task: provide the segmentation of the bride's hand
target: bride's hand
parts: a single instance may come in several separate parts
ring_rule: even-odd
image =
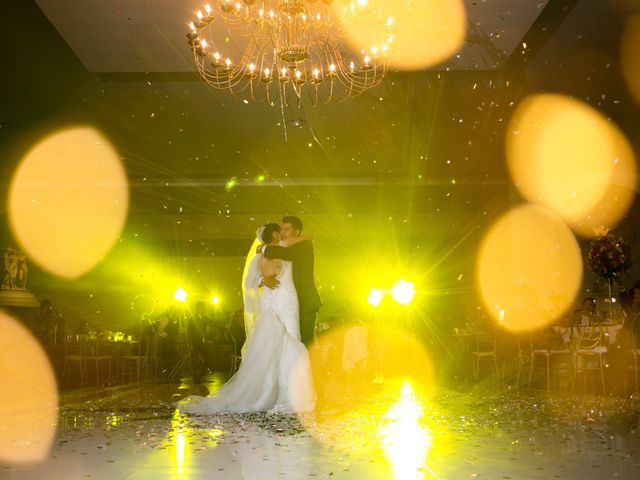
[[[273,289],[278,287],[280,283],[278,279],[274,276],[264,276],[262,280],[262,285],[267,287],[268,288]]]

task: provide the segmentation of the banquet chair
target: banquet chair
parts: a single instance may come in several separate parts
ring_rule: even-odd
[[[570,363],[571,359],[571,350],[564,345],[561,337],[549,329],[544,329],[546,330],[530,335],[530,348],[529,379],[528,383],[530,387],[533,380],[535,366],[542,360],[544,363],[546,386],[547,391],[550,391],[552,366],[554,366],[558,363],[558,359],[564,356]]]
[[[592,326],[578,329],[578,333],[575,342],[573,354],[573,379],[572,383],[574,390],[576,385],[577,376],[581,374],[583,378],[583,387],[586,391],[587,385],[587,374],[596,372],[595,378],[599,378],[602,386],[603,394],[606,394],[606,388],[604,372],[604,356],[607,352],[607,348],[603,343],[603,331],[601,326]]]
[[[120,358],[121,366],[120,372],[121,374],[121,382],[124,382],[126,376],[133,381],[134,375],[138,384],[141,380],[143,371],[147,370],[149,366],[149,341],[142,342],[138,341],[128,344],[129,351]]]
[[[480,365],[483,361],[488,362],[491,364],[496,380],[498,380],[498,369],[496,349],[496,336],[495,332],[477,332],[474,334],[475,340],[474,346],[471,352],[473,360],[473,373],[475,378],[479,376]]]
[[[99,340],[91,339],[86,344],[86,352],[84,358],[85,368],[91,362],[95,363],[96,385],[100,385],[100,376],[101,366],[106,365],[108,369],[108,375],[107,379],[110,383],[112,379],[112,356],[111,347],[106,343]]]
[[[79,370],[81,385],[85,385],[85,375],[84,368],[85,364],[84,360],[85,348],[85,342],[80,339],[67,338],[64,344],[64,359],[62,381],[63,385],[68,372],[75,366]]]
[[[631,354],[633,358],[634,366],[635,391],[639,391],[639,373],[640,351],[640,345],[638,336],[634,333],[632,337]]]

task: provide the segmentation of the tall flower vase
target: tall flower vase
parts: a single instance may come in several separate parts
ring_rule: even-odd
[[[613,295],[612,293],[613,287],[612,285],[613,281],[612,277],[608,277],[608,285],[609,307],[609,316],[608,321],[611,322],[613,321]]]

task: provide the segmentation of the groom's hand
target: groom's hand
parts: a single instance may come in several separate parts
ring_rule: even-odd
[[[262,285],[266,286],[267,288],[274,289],[278,287],[280,283],[275,277],[276,276],[264,276],[262,280]]]

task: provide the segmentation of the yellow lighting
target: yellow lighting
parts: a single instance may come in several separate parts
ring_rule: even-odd
[[[177,426],[175,434],[176,438],[175,439],[176,444],[175,449],[175,460],[176,472],[180,475],[184,474],[185,454],[185,450],[186,442],[185,435],[180,426]]]
[[[637,54],[640,49],[640,15],[633,15],[628,18],[622,35],[620,57],[620,62],[622,69],[623,77],[630,92],[636,101],[640,104],[640,55]]]
[[[380,15],[353,15],[350,11],[348,17],[344,18],[343,4],[336,2],[332,6],[336,14],[343,18],[342,27],[345,31],[351,47],[355,50],[361,45],[386,45],[393,42],[393,53],[388,57],[389,65],[402,70],[411,70],[435,65],[452,56],[463,46],[466,34],[467,22],[463,0],[388,0],[378,1],[378,11],[384,14],[386,19],[381,26]],[[402,26],[391,33],[392,25]],[[376,9],[371,1],[368,8]]]
[[[182,287],[178,287],[175,291],[173,295],[174,299],[178,301],[185,302],[186,302],[188,295],[188,294]]]
[[[394,478],[398,480],[418,480],[424,478],[424,473],[422,469],[432,444],[432,436],[428,427],[421,425],[420,420],[423,414],[423,410],[420,400],[408,381],[403,381],[401,389],[401,395],[397,402],[393,404],[385,414],[384,423],[379,432],[384,451],[391,464]]]
[[[63,277],[76,278],[90,271],[110,250],[118,238],[126,219],[129,199],[127,178],[116,151],[107,139],[95,129],[88,127],[75,127],[58,131],[42,139],[27,152],[14,174],[8,193],[8,208],[11,227],[24,252],[35,262],[47,271]]]
[[[212,298],[212,302],[214,305],[218,305],[220,302],[220,300],[218,296],[216,295],[215,294]]]
[[[478,258],[477,277],[485,308],[503,328],[513,331],[523,331],[539,328],[559,318],[574,302],[582,280],[582,256],[574,235],[558,216],[543,208],[535,205],[524,205],[512,210],[499,219],[491,228],[483,240]]]
[[[237,178],[235,177],[231,177],[226,183],[225,187],[227,191],[231,190],[237,186]]]
[[[317,440],[354,452],[360,451],[370,453],[372,446],[382,449],[379,426],[387,422],[384,418],[392,403],[396,401],[402,382],[409,382],[417,396],[426,395],[433,384],[433,371],[431,359],[421,343],[413,336],[402,333],[396,328],[389,328],[357,322],[352,325],[333,328],[320,334],[308,349],[318,397],[314,417],[301,416],[300,420]],[[339,421],[342,428],[336,431],[334,421]],[[406,399],[402,406],[408,406],[412,400]],[[405,397],[410,395],[405,386]],[[348,402],[343,401],[345,397],[349,398]]]
[[[392,296],[396,302],[402,305],[408,305],[413,299],[415,295],[415,285],[411,282],[409,282],[403,279],[400,279],[391,287],[390,292]]]
[[[384,296],[384,292],[382,289],[376,288],[371,288],[370,292],[368,296],[368,303],[374,307],[378,307],[380,304]]]
[[[0,350],[2,357],[0,361],[0,390],[5,393],[0,396],[0,460],[3,463],[26,464],[39,462],[47,458],[56,432],[58,398],[55,377],[47,356],[37,340],[21,324],[0,311]]]
[[[530,97],[521,103],[511,119],[506,140],[507,158],[511,175],[517,187],[526,199],[551,209],[559,215],[578,233],[585,236],[594,236],[597,229],[604,227],[611,228],[625,215],[635,195],[636,177],[635,157],[631,146],[620,130],[611,122],[585,103],[561,95],[543,94]]]

